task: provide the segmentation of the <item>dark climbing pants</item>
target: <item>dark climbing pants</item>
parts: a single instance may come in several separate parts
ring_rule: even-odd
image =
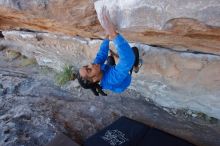
[[[135,61],[130,71],[131,76],[132,75],[133,67],[135,66],[136,68],[139,64],[139,52],[137,47],[132,47],[132,49],[134,53],[135,57]],[[107,64],[108,66],[112,66],[116,65],[115,62],[114,58],[111,54],[110,56],[108,56],[107,60]]]
[[[134,66],[138,66],[139,62],[139,55],[138,48],[136,47],[132,47],[132,49],[134,53],[135,57],[135,61],[133,65]],[[112,66],[116,65],[114,58],[111,54],[109,57],[108,55],[107,61],[107,65]]]

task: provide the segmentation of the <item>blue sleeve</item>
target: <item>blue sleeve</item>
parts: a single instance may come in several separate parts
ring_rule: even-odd
[[[135,59],[134,53],[132,49],[126,40],[125,40],[119,33],[113,41],[117,50],[119,57],[119,61],[116,66],[111,69],[109,76],[108,83],[112,84],[116,84],[120,83],[127,77],[130,70],[133,66]]]
[[[135,58],[134,53],[132,49],[126,40],[125,40],[119,33],[113,41],[117,50],[119,57],[119,61],[117,65],[116,64],[115,69],[119,72],[128,73],[132,67],[134,63]]]
[[[99,51],[96,56],[96,57],[93,62],[95,64],[104,64],[104,63],[106,60],[108,56],[109,46],[109,41],[110,40],[107,39],[103,40],[103,41],[100,47]]]

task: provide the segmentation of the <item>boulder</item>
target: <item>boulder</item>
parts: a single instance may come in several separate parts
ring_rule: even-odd
[[[95,9],[95,7],[99,16],[101,6],[106,5],[110,11],[111,19],[117,26],[120,32],[124,34],[130,41],[137,42],[141,42],[147,44],[161,46],[181,51],[191,51],[208,53],[220,55],[220,27],[219,29],[220,23],[220,0],[212,0],[208,1],[204,0],[195,1],[185,0],[187,1],[175,0],[158,0],[154,1],[150,0],[131,0],[127,1],[121,0],[115,0],[111,1],[105,0],[94,1],[84,0],[56,0],[52,1],[44,0],[31,0],[27,2],[22,0],[0,0],[0,29],[9,30],[7,29],[28,30],[50,32],[75,36],[79,36],[89,38],[103,38],[104,35],[103,30],[100,26]]]

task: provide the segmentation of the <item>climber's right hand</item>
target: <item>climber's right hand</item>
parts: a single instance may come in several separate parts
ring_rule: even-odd
[[[103,6],[101,11],[100,18],[100,23],[101,25],[105,31],[108,36],[109,34],[110,39],[112,39],[116,37],[117,35],[116,28],[112,22],[111,23],[109,12],[105,6]]]

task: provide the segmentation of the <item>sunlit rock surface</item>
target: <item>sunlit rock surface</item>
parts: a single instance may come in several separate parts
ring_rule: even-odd
[[[112,18],[117,25],[121,28],[137,27],[154,28],[162,29],[166,23],[168,21],[175,18],[188,18],[197,19],[198,21],[205,22],[209,25],[216,26],[220,26],[220,13],[219,9],[220,5],[220,2],[216,0],[212,0],[208,1],[204,0],[193,1],[189,0],[183,0],[185,1],[177,0],[135,0],[137,1],[131,0],[126,1],[120,0],[100,0],[95,2],[96,9],[100,14],[100,9],[103,5],[107,7],[110,11]]]
[[[101,0],[94,3],[98,13],[100,8],[104,4],[109,8],[112,19],[123,34],[125,34],[130,41],[139,42],[171,48],[178,50],[185,51],[189,50],[192,51],[203,52],[220,55],[220,31],[219,27],[220,23],[220,0],[212,0],[208,1],[204,0],[194,1],[187,0],[183,1],[179,0],[166,1],[160,0],[155,1],[149,0],[131,0],[127,1],[121,0],[115,1]],[[32,0],[28,1],[18,0],[1,0],[0,19],[0,29],[26,29],[51,32],[60,33],[70,35],[76,35],[89,38],[103,38],[103,31],[99,24],[96,14],[93,1],[87,0],[57,0],[53,1],[45,0]]]

